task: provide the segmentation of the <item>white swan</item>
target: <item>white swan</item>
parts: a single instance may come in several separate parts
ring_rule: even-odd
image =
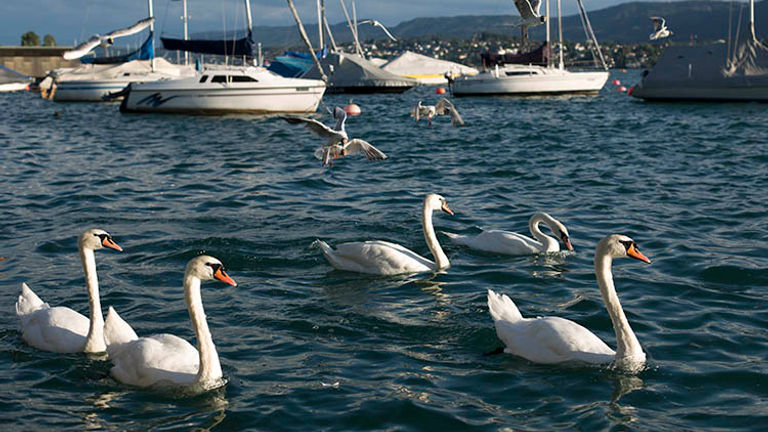
[[[236,287],[236,282],[227,275],[221,262],[213,257],[202,255],[190,260],[186,267],[184,278],[184,296],[197,340],[197,349],[185,340],[170,334],[160,334],[139,338],[131,327],[110,307],[107,316],[104,333],[109,357],[114,365],[111,370],[112,377],[123,383],[141,387],[157,386],[183,386],[196,391],[205,391],[223,385],[222,374],[219,358],[208,327],[201,298],[201,281],[216,279]]]
[[[476,236],[468,236],[444,232],[453,242],[483,251],[511,255],[523,255],[561,251],[557,239],[546,235],[539,230],[539,223],[543,222],[547,224],[552,231],[569,251],[574,251],[572,246],[567,228],[560,222],[545,212],[537,212],[529,219],[529,229],[534,238],[508,231],[494,230],[484,231]]]
[[[598,242],[595,258],[595,270],[598,284],[604,303],[612,321],[617,341],[617,348],[615,352],[594,334],[584,327],[572,321],[557,317],[523,318],[517,307],[509,297],[488,290],[488,304],[498,336],[506,345],[505,352],[525,358],[533,362],[550,364],[571,361],[579,361],[598,364],[615,361],[617,365],[632,368],[642,367],[646,357],[622,309],[614,286],[611,268],[613,258],[631,257],[649,263],[649,259],[640,252],[632,239],[622,235],[611,235]]]
[[[334,251],[328,244],[317,239],[314,245],[319,245],[324,255],[330,264],[337,269],[370,274],[387,275],[427,272],[448,268],[450,264],[437,239],[432,223],[432,211],[441,210],[453,216],[453,213],[442,196],[435,194],[428,194],[424,200],[422,214],[422,225],[426,242],[432,254],[435,258],[435,263],[400,245],[384,241],[373,241],[342,243],[336,246]]]
[[[22,283],[22,293],[15,305],[16,313],[20,320],[23,340],[29,345],[42,350],[60,353],[74,353],[78,352],[97,353],[106,351],[103,333],[104,321],[101,308],[94,250],[109,248],[122,251],[107,232],[99,229],[88,229],[78,237],[78,247],[85,274],[89,300],[90,319],[67,307],[51,307],[37,296],[26,283]]]

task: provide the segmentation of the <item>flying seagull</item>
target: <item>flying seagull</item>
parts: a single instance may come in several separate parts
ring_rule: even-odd
[[[397,40],[380,21],[370,19],[372,20],[367,20],[359,21],[358,24],[370,24],[376,27],[380,27],[392,41],[397,41]]]
[[[519,12],[521,17],[523,20],[521,24],[531,28],[547,21],[547,17],[540,14],[541,0],[514,0],[514,3]]]
[[[649,36],[649,40],[657,40],[663,38],[668,37],[674,33],[666,27],[665,18],[659,17],[648,17],[653,23],[654,27],[654,31]]]
[[[439,101],[437,105],[422,105],[422,101],[419,101],[417,105],[413,108],[410,115],[415,118],[416,123],[423,117],[427,118],[429,126],[432,126],[432,118],[438,115],[450,115],[452,124],[457,127],[464,126],[465,123],[453,104],[447,99],[444,98]]]
[[[108,46],[113,44],[115,38],[131,35],[137,33],[150,26],[154,21],[154,17],[150,17],[139,21],[129,27],[123,29],[115,30],[104,35],[100,35],[96,34],[92,36],[85,42],[79,45],[72,50],[63,53],[63,58],[67,60],[72,60],[80,58],[84,56],[94,49],[99,46]]]
[[[345,129],[345,123],[347,116],[346,112],[340,107],[335,107],[333,115],[336,120],[335,127],[331,128],[314,119],[302,117],[281,117],[287,122],[293,124],[303,124],[310,130],[320,137],[327,139],[327,143],[322,147],[315,151],[315,156],[323,162],[323,166],[332,166],[332,159],[338,157],[343,157],[349,154],[363,153],[368,160],[382,160],[388,158],[385,154],[369,143],[361,139],[349,139]]]

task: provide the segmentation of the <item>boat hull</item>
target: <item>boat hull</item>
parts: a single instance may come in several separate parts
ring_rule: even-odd
[[[674,87],[656,87],[649,90],[639,85],[634,87],[630,93],[631,96],[650,101],[666,101],[725,102],[768,102],[768,87],[724,87],[720,88],[690,87],[686,88],[678,86]]]
[[[577,72],[541,67],[528,66],[520,68],[510,67],[503,70],[483,73],[473,76],[459,78],[451,83],[451,89],[454,96],[497,96],[501,95],[514,96],[554,95],[571,94],[596,94],[601,90],[608,78],[609,74],[603,71],[587,72]]]
[[[29,82],[21,82],[19,83],[12,83],[0,84],[0,92],[9,92],[22,91],[27,90],[29,86]]]
[[[74,80],[72,81],[64,81],[57,83],[53,99],[57,102],[101,102],[105,101],[105,97],[113,93],[119,92],[125,88],[131,81],[119,80],[121,81],[109,80]]]
[[[120,108],[122,112],[143,112],[208,114],[231,113],[310,113],[316,111],[326,88],[323,81],[280,78],[271,82],[265,79],[251,84],[236,84],[198,83],[198,79],[171,80],[149,83],[131,84]]]

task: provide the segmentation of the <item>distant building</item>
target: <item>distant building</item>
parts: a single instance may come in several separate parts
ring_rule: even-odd
[[[40,77],[45,76],[48,70],[64,67],[75,67],[80,65],[79,61],[69,61],[62,58],[63,52],[72,49],[72,47],[64,46],[49,47],[45,46],[0,46],[0,64],[29,76]]]

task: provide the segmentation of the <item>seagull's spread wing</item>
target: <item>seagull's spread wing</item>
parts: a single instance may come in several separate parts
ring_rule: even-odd
[[[453,104],[447,99],[443,98],[438,103],[436,106],[436,112],[441,115],[449,114],[451,117],[451,123],[455,126],[459,127],[465,125],[465,123]]]
[[[364,21],[359,21],[358,24],[370,24],[376,27],[377,27],[381,28],[392,41],[397,41],[397,40],[388,30],[382,23],[377,20],[362,20]]]
[[[385,154],[374,146],[363,140],[355,138],[349,141],[345,147],[345,151],[349,154],[354,154],[362,152],[368,160],[382,160],[388,158]]]
[[[529,0],[514,0],[514,3],[519,12],[521,17],[526,21],[530,20],[534,20],[539,17],[538,13],[534,12],[534,8]]]
[[[665,22],[664,18],[658,17],[651,17],[649,18],[653,23],[654,27],[654,31],[657,31],[665,26]]]
[[[421,116],[421,107],[422,109],[421,101],[418,101],[417,105],[412,109],[410,116],[415,118],[415,122],[416,120],[418,122]]]
[[[310,130],[320,137],[328,139],[333,137],[337,137],[341,139],[339,132],[332,129],[320,122],[314,119],[302,117],[280,117],[289,123],[294,124],[303,124]]]
[[[73,49],[62,54],[64,59],[68,60],[72,60],[77,59],[82,57],[101,44],[102,38],[100,35],[93,35],[85,42],[77,46]]]
[[[541,0],[531,0],[530,2],[531,8],[534,13],[535,16],[537,17],[541,16],[540,12],[541,4]]]
[[[339,106],[335,107],[333,115],[336,120],[333,130],[343,132],[345,127],[345,123],[347,116],[346,112]]]
[[[103,38],[115,38],[122,37],[130,35],[137,33],[150,26],[154,22],[155,18],[150,16],[149,18],[143,19],[130,26],[126,28],[115,30],[104,35]]]

